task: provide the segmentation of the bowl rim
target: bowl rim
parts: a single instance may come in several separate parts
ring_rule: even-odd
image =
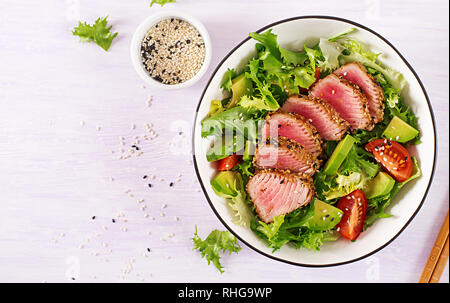
[[[206,28],[200,20],[194,16],[179,10],[166,10],[164,11],[158,12],[149,16],[139,23],[134,32],[130,44],[130,54],[133,67],[142,80],[147,84],[155,88],[166,90],[174,90],[191,87],[201,79],[208,69],[211,61],[212,53],[212,48],[210,36]],[[147,32],[153,25],[162,20],[170,17],[182,19],[192,25],[199,32],[203,39],[205,44],[205,57],[202,66],[194,76],[182,83],[170,85],[161,83],[153,79],[145,70],[141,59],[140,50],[140,46],[143,38]]]
[[[430,112],[434,137],[434,143],[433,162],[431,174],[424,194],[419,205],[413,214],[396,235],[395,235],[383,245],[357,258],[341,262],[326,264],[308,264],[286,260],[282,258],[267,253],[255,247],[244,240],[235,232],[227,224],[215,208],[208,194],[202,181],[196,159],[195,144],[196,133],[195,132],[199,109],[207,89],[219,69],[229,57],[232,54],[246,42],[252,38],[247,37],[232,49],[228,53],[217,66],[211,75],[202,93],[197,106],[194,119],[192,138],[193,161],[197,177],[201,186],[203,192],[210,206],[217,217],[224,226],[237,238],[248,247],[262,255],[271,259],[285,263],[302,267],[318,268],[339,266],[359,261],[372,255],[391,244],[406,228],[411,222],[417,214],[423,205],[429,191],[435,173],[437,146],[437,142],[435,118],[429,97],[423,84],[415,70],[403,56],[388,40],[378,33],[371,29],[361,24],[354,21],[338,17],[326,15],[304,15],[283,19],[272,23],[263,27],[256,31],[258,33],[277,25],[292,21],[304,19],[322,19],[338,21],[359,27],[378,37],[390,47],[398,55],[415,77],[421,88],[426,100]]]

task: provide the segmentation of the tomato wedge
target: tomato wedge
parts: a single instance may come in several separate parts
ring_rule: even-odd
[[[366,198],[364,194],[361,190],[356,190],[346,196],[342,197],[337,204],[337,208],[343,211],[343,215],[340,222],[336,225],[336,229],[340,234],[343,237],[350,240],[355,240],[360,234],[363,228],[367,210],[367,202]]]
[[[239,157],[235,154],[231,155],[226,157],[226,158],[219,160],[218,169],[221,171],[225,171],[230,170],[235,167],[238,163],[239,161]]]
[[[377,139],[370,142],[365,146],[366,150],[372,153],[375,157],[375,158],[383,167],[396,181],[400,182],[404,182],[411,176],[413,164],[409,153],[402,145],[394,141],[383,139]]]

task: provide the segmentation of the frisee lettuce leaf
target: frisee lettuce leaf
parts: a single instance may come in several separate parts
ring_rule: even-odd
[[[346,175],[352,172],[364,173],[370,178],[374,178],[377,174],[380,168],[378,164],[370,161],[374,157],[359,146],[354,145],[350,151],[344,161],[340,169],[340,173]]]
[[[310,206],[305,206],[305,207],[298,209],[291,213],[274,217],[274,221],[268,224],[261,221],[255,216],[251,222],[251,230],[269,246],[273,249],[274,252],[286,244],[289,243],[293,244],[297,249],[304,248],[311,250],[319,250],[325,241],[336,241],[340,236],[331,230],[317,231],[310,229],[306,226],[291,228],[290,226],[294,225],[303,220],[308,211]]]
[[[211,185],[216,194],[227,199],[227,203],[233,213],[234,218],[233,221],[235,224],[247,227],[249,226],[251,218],[253,217],[249,204],[247,201],[247,196],[243,182],[243,179],[240,173],[236,171],[222,171],[211,181]]]
[[[224,79],[222,83],[221,88],[222,88],[229,92],[231,91],[232,81],[233,78],[237,76],[237,74],[235,70],[233,69],[228,69],[224,76]]]
[[[364,173],[352,172],[348,175],[343,175],[338,173],[335,178],[335,182],[337,186],[331,188],[323,193],[326,200],[330,200],[342,197],[352,192],[357,189],[362,189],[366,185],[369,178]]]
[[[151,4],[150,2],[150,7],[154,6],[152,5],[155,4],[159,4],[161,7],[168,3],[174,3],[177,1],[175,0],[152,0]]]
[[[111,45],[113,40],[119,33],[111,33],[112,26],[108,26],[108,22],[107,20],[108,16],[102,18],[98,18],[93,25],[90,25],[85,22],[84,23],[78,22],[78,26],[74,28],[73,32],[72,32],[74,36],[79,36],[81,42],[89,42],[93,41],[102,48],[106,51],[108,51]]]
[[[228,231],[213,230],[204,241],[198,235],[197,230],[197,226],[195,226],[195,231],[194,236],[192,239],[194,243],[194,247],[193,250],[200,250],[202,257],[205,257],[208,262],[208,266],[212,262],[220,272],[220,274],[224,272],[222,264],[220,262],[220,252],[221,250],[224,254],[227,250],[230,254],[233,252],[238,253],[241,249],[240,245],[238,244],[235,236]]]
[[[333,71],[339,67],[339,57],[344,49],[342,45],[336,42],[332,42],[327,39],[321,38],[319,42],[319,47],[322,53],[323,60],[318,60],[318,65],[322,71],[329,72]]]

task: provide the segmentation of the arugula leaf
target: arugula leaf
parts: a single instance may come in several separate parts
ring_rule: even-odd
[[[208,260],[208,265],[212,262],[220,272],[220,273],[224,273],[223,267],[220,262],[220,251],[225,252],[228,250],[230,254],[234,252],[238,253],[241,249],[240,245],[238,244],[235,236],[228,231],[224,231],[214,230],[209,234],[205,240],[203,240],[198,236],[197,231],[197,226],[195,226],[195,231],[194,236],[192,239],[194,243],[194,247],[193,250],[197,249],[202,253],[202,257],[206,257],[207,262]]]
[[[174,3],[177,1],[175,0],[152,0],[152,3],[151,1],[150,7],[152,7],[155,3],[160,5],[161,7],[168,3]]]
[[[84,23],[78,22],[78,26],[74,28],[73,32],[72,32],[74,36],[79,36],[81,42],[88,42],[93,41],[102,48],[106,51],[108,51],[111,45],[113,40],[118,34],[117,32],[112,35],[111,30],[112,26],[107,27],[107,20],[108,16],[102,18],[98,18],[93,25],[90,25],[85,22]]]

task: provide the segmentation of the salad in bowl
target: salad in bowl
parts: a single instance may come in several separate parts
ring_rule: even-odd
[[[417,116],[404,101],[402,91],[408,83],[401,73],[380,61],[380,54],[372,52],[363,42],[352,36],[358,29],[352,28],[331,37],[321,37],[317,43],[303,45],[295,50],[281,47],[278,36],[271,29],[250,35],[254,42],[255,54],[245,62],[241,68],[228,68],[221,81],[222,97],[210,100],[209,111],[200,123],[201,136],[208,144],[205,157],[215,172],[209,184],[215,194],[225,199],[235,225],[248,230],[273,252],[287,246],[318,252],[326,243],[339,241],[350,244],[358,240],[362,233],[371,233],[371,225],[380,220],[388,220],[391,216],[387,209],[405,184],[421,176],[419,160],[408,151],[409,147],[420,144],[421,140]]]

